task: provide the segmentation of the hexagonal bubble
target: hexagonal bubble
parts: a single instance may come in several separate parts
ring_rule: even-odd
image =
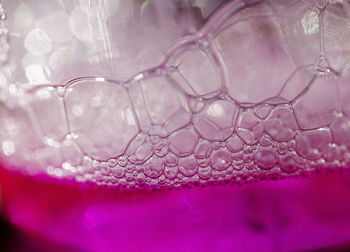
[[[183,90],[188,94],[192,96],[199,96],[212,97],[220,91],[221,87],[221,79],[220,72],[218,68],[214,63],[216,61],[212,58],[212,54],[198,48],[192,48],[190,49],[183,50],[173,57],[168,63],[172,67],[169,73],[171,77],[177,84]]]
[[[207,140],[216,141],[221,141],[226,139],[232,134],[233,130],[231,127],[234,125],[234,121],[236,117],[237,109],[236,105],[229,101],[220,100],[214,102],[210,104],[202,111],[194,117],[193,121],[193,125],[200,135],[202,137]]]
[[[253,111],[249,110],[242,112],[238,120],[237,125],[237,135],[247,144],[252,145],[257,143],[260,139],[263,134],[263,126],[260,120],[254,115]]]
[[[192,153],[198,141],[198,137],[197,133],[192,130],[188,129],[184,129],[176,132],[172,134],[169,138],[169,146],[171,151],[175,154],[179,156],[184,156],[188,155]]]
[[[85,80],[79,81],[68,87],[65,98],[69,128],[71,132],[74,132],[76,142],[78,143],[85,154],[95,159],[103,160],[120,155],[124,152],[129,142],[138,133],[138,127],[128,95],[125,89],[119,85],[105,81],[98,81],[94,80]]]
[[[272,114],[268,117],[264,123],[266,133],[270,136],[275,140],[280,142],[284,141],[288,141],[292,139],[297,133],[298,126],[295,118],[293,113],[291,109],[287,107],[278,107],[273,110]]]
[[[337,108],[337,80],[333,78],[320,77],[315,80],[308,89],[306,93],[304,93],[294,105],[293,104],[296,118],[301,129],[307,129],[305,130],[319,128],[328,125],[332,120],[335,112]]]
[[[227,71],[228,78],[227,89],[230,96],[237,101],[242,102],[257,103],[276,95],[294,67],[289,56],[285,50],[285,42],[281,33],[278,20],[271,17],[261,18],[247,18],[244,22],[240,22],[227,28],[215,38],[214,44],[224,61]],[[277,70],[279,74],[274,74]]]
[[[309,160],[316,160],[320,158],[322,154],[326,151],[328,146],[331,142],[332,139],[330,131],[327,129],[316,129],[318,130],[305,131],[299,134],[296,138],[296,151],[300,156]]]
[[[152,134],[164,137],[169,135],[178,129],[179,129],[190,123],[191,119],[191,113],[187,105],[187,98],[175,88],[173,83],[169,79],[164,76],[155,74],[151,74],[138,82],[131,83],[128,87],[129,93],[139,121],[141,129]]]

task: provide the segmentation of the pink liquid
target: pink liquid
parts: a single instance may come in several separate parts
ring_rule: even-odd
[[[1,171],[3,213],[18,228],[25,231],[26,235],[46,251],[126,251],[191,251],[195,250],[208,251],[218,250],[229,251],[347,251],[350,237],[349,227],[350,223],[349,180],[348,175],[332,174],[315,175],[305,179],[264,182],[238,187],[225,186],[185,189],[178,191],[170,191],[164,190],[153,192],[146,191],[124,192],[106,189],[80,189],[74,186],[38,181],[37,180]]]

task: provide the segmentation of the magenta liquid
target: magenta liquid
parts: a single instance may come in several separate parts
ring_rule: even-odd
[[[292,180],[260,183],[239,188],[235,186],[271,179],[299,178],[314,172],[345,170],[350,166],[350,63],[349,3],[345,1],[186,1],[48,1],[38,6],[35,0],[3,2],[8,15],[2,14],[2,49],[0,79],[0,156],[3,167],[2,182],[5,213],[12,222],[22,229],[83,251],[147,250],[188,251],[296,251],[348,243],[347,178],[341,175],[325,175],[308,180]],[[320,208],[333,203],[344,210],[343,226],[332,223],[318,226],[322,222],[314,220],[315,215],[302,216],[310,199],[322,201]],[[323,195],[314,192],[323,182],[327,192],[337,186],[343,205],[330,195],[328,203],[322,202]],[[300,230],[303,225],[309,229],[310,237]],[[331,216],[337,211],[337,207],[329,211]],[[327,235],[334,228],[338,230],[332,235]]]

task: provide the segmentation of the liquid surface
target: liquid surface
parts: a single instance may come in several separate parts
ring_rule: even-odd
[[[312,171],[345,168],[350,166],[350,107],[349,14],[350,4],[346,1],[232,1],[222,6],[210,15],[201,6],[190,8],[190,22],[177,22],[180,7],[166,2],[158,12],[151,3],[132,6],[118,1],[104,3],[106,11],[97,4],[49,1],[35,11],[27,3],[15,4],[8,4],[9,13],[15,13],[7,18],[10,35],[10,58],[1,67],[0,116],[2,122],[0,126],[1,161],[5,167],[32,175],[43,175],[126,189],[143,188],[176,187],[228,183],[248,183],[260,180],[300,176]]]

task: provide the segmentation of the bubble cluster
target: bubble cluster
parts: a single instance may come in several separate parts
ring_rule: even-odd
[[[5,166],[14,169],[27,169],[30,174],[46,173],[51,176],[73,178],[78,181],[127,189],[144,188],[175,187],[224,183],[247,183],[259,179],[300,175],[324,167],[336,167],[345,168],[350,165],[350,91],[349,84],[350,78],[349,63],[338,66],[339,58],[333,57],[326,37],[318,39],[323,43],[307,42],[304,48],[296,48],[292,42],[296,35],[289,30],[302,24],[305,32],[297,34],[303,39],[316,33],[322,35],[327,23],[324,17],[333,13],[331,4],[316,10],[305,4],[300,9],[304,19],[282,15],[267,1],[242,1],[233,1],[220,10],[196,33],[174,44],[160,64],[121,80],[100,76],[96,77],[78,76],[62,85],[24,85],[6,84],[6,97],[1,99],[0,116],[3,120],[0,127],[1,159]],[[40,30],[33,30],[27,37],[25,43],[27,50],[35,54],[52,51],[51,39]],[[93,40],[92,35],[73,22],[85,10],[73,9],[74,20],[62,26],[61,34],[72,37],[72,31],[79,40]],[[316,29],[310,17],[310,12],[318,16]],[[41,40],[38,46],[31,40]]]

